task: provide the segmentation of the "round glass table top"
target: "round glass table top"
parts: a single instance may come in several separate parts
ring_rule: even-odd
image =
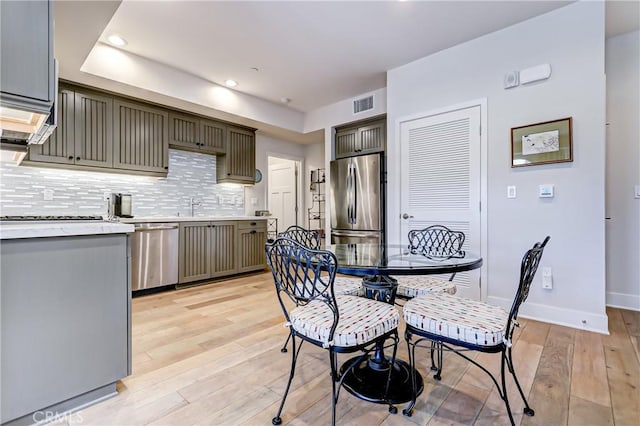
[[[384,245],[374,244],[358,243],[356,244],[337,244],[327,245],[325,249],[335,253],[338,263],[337,272],[352,275],[420,275],[459,272],[480,268],[482,264],[482,258],[477,254],[470,252],[463,252],[460,256],[443,258],[434,258],[419,254],[410,253],[406,244],[388,244]]]

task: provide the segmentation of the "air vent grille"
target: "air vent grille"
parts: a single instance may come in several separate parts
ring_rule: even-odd
[[[374,96],[373,95],[366,97],[353,100],[353,113],[356,114],[373,109],[374,107]]]

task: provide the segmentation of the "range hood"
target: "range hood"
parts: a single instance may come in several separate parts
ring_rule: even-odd
[[[40,103],[31,103],[26,99],[4,94],[0,97],[0,139],[3,143],[8,141],[13,144],[40,144],[44,143],[55,129],[57,124],[57,103],[58,81],[57,77],[58,73],[58,62],[54,59],[54,65],[53,102],[49,103],[48,108],[43,108]]]

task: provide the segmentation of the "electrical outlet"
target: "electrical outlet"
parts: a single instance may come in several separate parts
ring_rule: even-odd
[[[507,198],[516,198],[517,194],[516,190],[516,186],[507,186]]]
[[[553,283],[552,268],[550,267],[543,267],[542,274],[542,288],[544,289],[551,290],[553,287]]]

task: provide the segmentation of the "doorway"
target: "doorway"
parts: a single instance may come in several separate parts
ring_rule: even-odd
[[[402,190],[400,194],[401,210],[398,240],[403,241],[410,229],[422,229],[430,225],[441,224],[453,230],[464,232],[466,237],[463,249],[482,254],[481,233],[482,216],[480,206],[482,189],[481,162],[481,105],[474,104],[464,107],[452,108],[432,113],[428,113],[399,122],[400,154],[402,167],[398,171]],[[481,270],[458,273],[454,279],[459,295],[476,300],[481,300]]]
[[[300,192],[301,186],[299,181],[301,165],[301,161],[285,158],[273,156],[268,156],[268,176],[267,187],[268,195],[267,200],[268,204],[268,208],[272,215],[272,217],[277,219],[277,227],[278,233],[286,230],[289,226],[302,224],[299,215],[301,210],[299,205],[301,198]]]

